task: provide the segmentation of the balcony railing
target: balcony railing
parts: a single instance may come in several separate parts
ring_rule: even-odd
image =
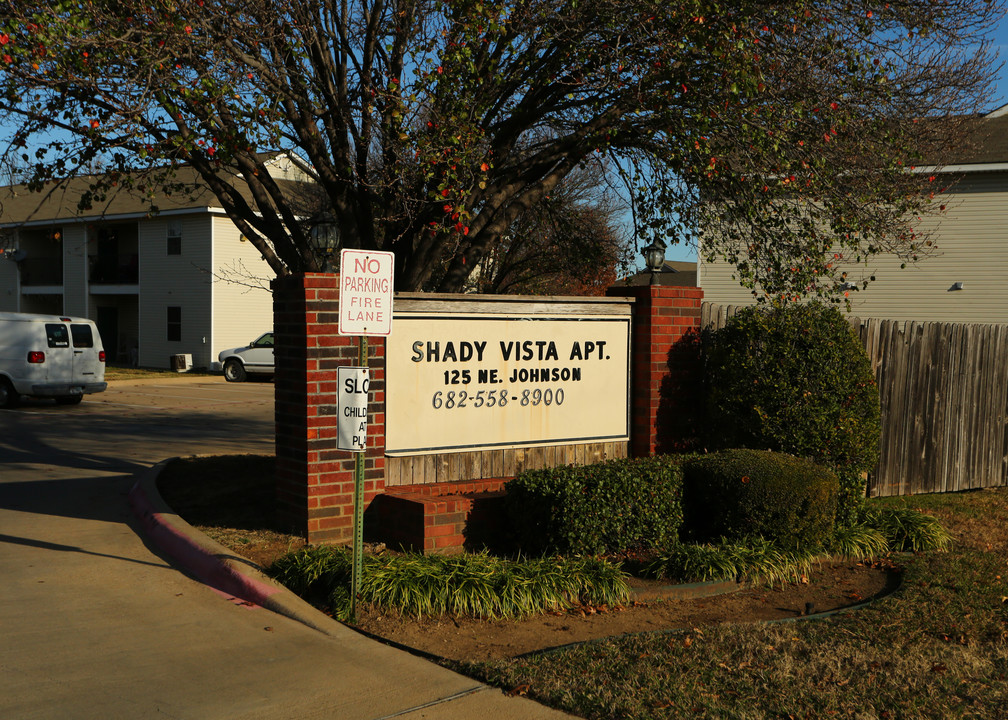
[[[21,286],[63,286],[63,270],[61,258],[27,258],[18,263],[20,271]]]
[[[89,280],[91,284],[138,285],[138,255],[103,256],[89,256],[90,269]]]

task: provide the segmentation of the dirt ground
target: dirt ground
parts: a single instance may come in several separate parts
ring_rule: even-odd
[[[382,640],[439,658],[472,661],[516,656],[599,638],[638,632],[701,629],[706,625],[725,622],[775,621],[809,617],[859,605],[886,594],[899,586],[900,570],[889,561],[873,562],[839,561],[816,565],[803,582],[752,587],[731,583],[711,583],[686,586],[670,586],[634,578],[631,583],[635,599],[623,608],[586,608],[523,619],[492,621],[453,617],[411,618],[380,608],[359,606],[356,629]],[[264,567],[281,555],[304,544],[301,540],[292,541],[288,536],[259,535],[241,544],[230,543],[238,553]]]
[[[897,588],[900,574],[891,562],[869,563],[839,561],[814,566],[805,582],[747,588],[733,584],[675,587],[634,580],[635,600],[622,608],[588,608],[512,621],[492,621],[445,617],[415,619],[377,608],[359,607],[357,628],[372,636],[434,656],[458,660],[475,660],[515,656],[598,638],[637,632],[702,628],[713,623],[795,619],[857,605]],[[235,467],[181,465],[164,473],[157,484],[166,501],[181,516],[219,542],[265,569],[277,557],[304,546],[302,538],[282,532],[271,520],[273,506],[272,487],[255,464],[263,462],[259,457],[220,458]]]
[[[854,606],[888,593],[898,586],[900,572],[889,563],[836,562],[821,565],[809,574],[807,583],[753,587],[715,585],[706,589],[720,592],[713,596],[684,598],[684,588],[666,588],[635,580],[635,590],[641,599],[623,608],[593,608],[534,617],[522,620],[492,621],[445,617],[417,619],[374,608],[359,608],[358,629],[378,638],[441,658],[472,661],[515,656],[599,638],[630,633],[681,629],[701,632],[705,625],[727,622],[746,622],[795,619]],[[693,593],[702,593],[705,588],[692,586]]]

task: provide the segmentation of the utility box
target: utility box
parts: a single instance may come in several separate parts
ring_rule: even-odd
[[[176,354],[171,356],[170,361],[170,365],[171,369],[177,372],[187,372],[192,369],[193,360],[192,359],[192,354]]]

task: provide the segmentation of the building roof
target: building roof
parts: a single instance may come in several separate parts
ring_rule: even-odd
[[[674,261],[666,260],[655,278],[657,285],[674,286],[697,286],[697,262]],[[615,284],[632,286],[647,285],[651,284],[651,272],[645,269],[620,280]]]
[[[148,197],[139,189],[114,186],[109,189],[103,199],[94,201],[89,209],[81,209],[78,204],[90,187],[99,180],[99,176],[82,176],[61,182],[48,184],[40,191],[33,191],[23,184],[0,188],[0,227],[42,224],[73,219],[84,221],[93,219],[150,215],[155,205],[161,213],[182,210],[205,210],[221,205],[206,186],[193,183],[194,178],[179,179],[180,184],[186,181],[190,186],[186,192],[182,187],[170,194],[161,191],[159,185],[156,199]]]
[[[977,124],[963,144],[961,153],[957,154],[953,157],[953,162],[959,165],[967,165],[997,163],[1008,163],[1008,104],[983,116],[982,122]]]
[[[968,119],[964,129],[962,141],[956,150],[952,152],[943,164],[949,169],[961,170],[966,169],[1008,169],[1008,104],[977,118]],[[1006,165],[986,168],[981,165]]]
[[[159,176],[162,171],[148,170],[129,174],[129,183],[118,184],[102,191],[102,198],[93,200],[89,209],[79,209],[80,200],[90,188],[101,180],[107,182],[108,176],[88,175],[48,184],[40,191],[34,191],[23,185],[0,187],[0,228],[27,225],[40,225],[71,220],[81,222],[103,219],[144,217],[155,214],[177,214],[183,212],[223,212],[220,202],[192,166],[182,166],[167,180]],[[272,152],[264,161],[280,185],[294,185],[293,178],[305,177],[299,170],[303,162]],[[254,205],[251,194],[243,182],[235,182],[236,187],[250,205]]]

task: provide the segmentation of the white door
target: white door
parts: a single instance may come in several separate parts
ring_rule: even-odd
[[[70,327],[73,354],[72,363],[72,383],[90,383],[103,381],[104,369],[99,357],[99,353],[102,349],[101,340],[93,325],[89,323],[72,323]]]
[[[33,373],[35,382],[41,380],[51,382],[65,382],[73,378],[73,356],[69,331],[67,325],[61,322],[46,322],[45,326],[47,346],[44,350],[45,354],[45,362]],[[44,373],[44,377],[39,377],[38,372]],[[29,368],[32,363],[29,359]]]

